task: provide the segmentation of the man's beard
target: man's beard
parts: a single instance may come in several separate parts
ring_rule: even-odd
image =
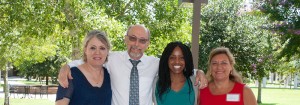
[[[140,53],[130,53],[132,52],[129,53],[131,57],[137,58],[142,56],[142,54]]]
[[[138,58],[142,56],[142,53],[137,53],[129,52],[129,54],[131,57]],[[135,49],[139,50],[141,49],[137,47],[139,46],[133,46],[129,49]]]

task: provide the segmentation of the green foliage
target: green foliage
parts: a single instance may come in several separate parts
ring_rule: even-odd
[[[191,36],[191,22],[190,18],[192,17],[190,13],[192,13],[190,9],[179,8],[177,2],[178,1],[167,1],[169,2],[159,0],[154,3],[154,17],[153,15],[154,20],[152,20],[148,27],[151,31],[151,42],[152,44],[149,49],[147,53],[150,55],[156,55],[160,56],[164,48],[169,42],[174,41],[182,41],[183,43],[190,44]]]
[[[5,5],[1,5],[1,15],[5,18],[0,20],[3,27],[1,31],[1,51],[2,59],[7,59],[7,61],[13,62],[15,66],[19,66],[24,62],[31,61],[31,65],[45,61],[49,58],[58,54],[69,59],[74,48],[82,48],[80,43],[85,35],[89,30],[98,29],[106,31],[108,34],[113,46],[112,50],[126,50],[125,45],[123,41],[127,25],[138,23],[144,23],[151,31],[151,44],[147,52],[148,55],[160,56],[163,49],[166,44],[172,41],[179,40],[189,45],[191,37],[191,9],[181,8],[178,7],[177,1],[149,0],[142,1],[132,0],[128,1],[122,0],[118,1],[112,0],[88,1],[34,1],[16,1],[14,2],[4,1]],[[213,48],[220,46],[225,46],[230,48],[235,55],[237,62],[237,69],[246,74],[251,70],[250,65],[256,62],[256,59],[267,54],[260,53],[265,52],[264,48],[270,44],[264,41],[269,33],[260,28],[263,24],[267,24],[266,19],[255,16],[256,12],[240,14],[239,9],[240,9],[242,0],[213,0],[202,9],[200,48],[200,68],[206,67],[208,52]],[[11,51],[6,49],[15,49]]]
[[[272,30],[280,34],[281,43],[283,44],[283,47],[279,56],[280,58],[285,57],[289,59],[294,56],[296,56],[300,57],[300,30],[300,12],[299,7],[300,9],[300,4],[299,0],[270,0],[272,1],[265,0],[261,5],[260,10],[264,13],[270,15],[269,19],[273,21],[274,25],[270,27],[267,29]]]
[[[68,57],[71,57],[72,48],[76,47],[80,47],[80,43],[83,38],[87,32],[94,29],[98,29],[112,33],[119,35],[119,33],[124,32],[123,25],[113,19],[107,17],[102,11],[99,6],[92,2],[74,1],[22,1],[8,2],[3,2],[7,4],[1,5],[1,13],[4,17],[4,20],[1,19],[1,27],[3,26],[0,31],[1,45],[0,49],[2,57],[8,61],[13,62],[15,66],[20,65],[23,61],[27,61],[40,62],[44,61],[47,57],[55,55],[57,50],[59,49],[61,54]],[[120,38],[116,38],[112,37],[114,40],[111,42],[121,42]]]
[[[191,27],[190,23],[191,11],[190,9],[179,8],[176,0],[171,0],[167,1],[163,0],[142,0],[144,1],[136,0],[128,0],[130,1],[122,0],[117,1],[113,0],[102,0],[98,2],[98,3],[109,17],[113,18],[119,21],[125,25],[123,26],[128,26],[134,24],[143,24],[150,29],[151,33],[151,44],[146,52],[148,55],[152,55],[159,56],[162,52],[166,44],[172,41],[178,40],[189,44],[191,38],[190,33],[191,35]],[[114,50],[125,50],[125,47],[123,43],[123,38],[125,37],[113,33],[113,37],[117,35],[117,39],[122,39],[122,40],[112,41],[113,45],[119,48]]]
[[[281,75],[287,75],[294,74],[300,72],[300,66],[299,68],[300,62],[300,60],[297,58],[294,57],[289,59],[291,60],[288,62],[284,58],[279,61],[280,63],[281,61],[281,64],[278,68],[277,72]]]
[[[48,37],[50,33],[50,35],[54,32],[56,28],[54,28],[60,21],[60,14],[56,14],[57,11],[53,9],[58,6],[54,2],[50,1],[30,1],[3,1],[0,6],[1,16],[3,16],[1,20],[4,23],[1,26],[3,30],[0,30],[0,35],[1,39],[0,42],[1,55],[2,59],[6,59],[7,61],[18,65],[21,62],[25,60],[30,60],[32,59],[36,61],[43,61],[45,57],[55,55],[55,51],[57,48],[57,46],[52,44],[51,38],[53,41],[53,37]]]
[[[52,82],[57,82],[56,79],[58,75],[58,72],[63,63],[66,62],[67,59],[65,57],[58,55],[54,55],[56,56],[47,57],[45,61],[36,63],[31,60],[27,61],[25,61],[21,64],[18,67],[18,68],[20,71],[20,76],[23,76],[29,79],[30,78],[39,78],[50,77],[52,78]]]
[[[242,72],[244,77],[248,77],[253,71],[250,64],[256,63],[256,61],[259,57],[270,54],[270,52],[266,52],[269,47],[273,48],[272,44],[274,43],[272,38],[269,44],[267,39],[271,34],[267,31],[261,28],[264,25],[268,24],[267,18],[258,15],[254,15],[256,11],[248,13],[241,13],[240,9],[241,9],[242,0],[214,0],[204,7],[202,14],[202,26],[200,26],[205,28],[201,32],[201,37],[200,54],[199,52],[200,60],[199,65],[206,70],[209,52],[214,48],[224,46],[229,48],[235,57],[236,63],[236,67],[235,67],[238,71]],[[265,72],[270,71],[267,69],[262,71],[262,76],[266,76]]]
[[[189,44],[191,30],[190,21],[191,14],[190,9],[179,8],[176,1],[155,1],[151,0],[139,2],[134,0],[128,1],[69,1],[49,1],[27,0],[24,1],[2,1],[0,6],[1,16],[3,16],[0,24],[2,28],[0,30],[0,48],[2,60],[3,61],[11,62],[25,74],[32,72],[25,73],[28,68],[39,68],[36,66],[46,67],[45,62],[52,61],[53,57],[58,55],[63,58],[71,58],[71,57],[75,47],[80,52],[82,47],[80,43],[87,32],[94,29],[98,29],[107,32],[113,46],[112,50],[125,50],[126,48],[123,40],[127,26],[131,24],[141,23],[146,25],[151,31],[151,45],[146,54],[159,56],[165,45],[171,41],[178,40],[183,42]],[[6,62],[1,62],[1,67],[5,67]],[[39,75],[44,75],[33,71]]]

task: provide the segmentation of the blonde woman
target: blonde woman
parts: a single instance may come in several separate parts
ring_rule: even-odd
[[[220,47],[212,50],[209,57],[208,66],[207,77],[209,82],[208,87],[205,88],[200,90],[199,101],[199,105],[257,105],[254,94],[253,93],[251,89],[244,84],[243,84],[241,76],[238,74],[234,67],[235,63],[235,60],[232,54],[229,50],[229,49],[224,47]]]
[[[95,30],[88,33],[84,40],[83,47],[83,61],[85,62],[77,67],[71,67],[71,72],[73,79],[69,80],[69,84],[68,88],[63,88],[60,84],[57,93],[56,101],[56,105],[111,105],[112,92],[111,89],[110,76],[107,70],[103,65],[107,60],[108,53],[110,49],[110,45],[105,33]]]

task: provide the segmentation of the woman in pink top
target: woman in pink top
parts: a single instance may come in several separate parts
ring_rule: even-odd
[[[234,67],[235,62],[234,58],[232,54],[229,50],[228,48],[221,47],[215,49],[211,51],[209,58],[208,65],[207,77],[209,82],[208,87],[205,88],[200,90],[199,101],[199,105],[257,105],[255,97],[251,89],[244,84],[243,85],[241,76],[237,72]]]

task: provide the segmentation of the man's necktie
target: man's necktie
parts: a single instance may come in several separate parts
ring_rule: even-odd
[[[129,105],[139,105],[139,77],[137,68],[137,64],[141,61],[139,60],[137,61],[129,59],[133,66],[131,70],[130,79],[130,86],[129,101]]]

